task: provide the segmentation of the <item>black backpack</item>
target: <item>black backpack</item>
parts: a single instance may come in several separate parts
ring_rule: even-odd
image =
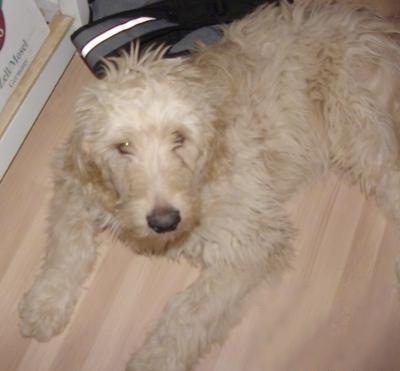
[[[222,32],[220,25],[229,23],[251,12],[258,6],[268,3],[277,3],[279,0],[163,0],[159,1],[149,0],[94,0],[90,1],[91,17],[89,24],[80,28],[72,34],[71,39],[76,48],[94,74],[101,77],[103,71],[102,62],[104,58],[118,54],[121,49],[129,49],[132,42],[138,40],[141,48],[159,44],[170,46],[165,56],[174,57],[188,54],[199,40],[207,45],[215,42],[221,38]]]

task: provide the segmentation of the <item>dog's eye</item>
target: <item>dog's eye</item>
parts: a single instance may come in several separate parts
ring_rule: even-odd
[[[174,137],[173,146],[173,150],[175,150],[182,147],[186,139],[184,135],[178,131],[173,133]]]
[[[126,155],[127,154],[132,154],[132,146],[130,142],[128,141],[124,141],[126,142],[119,143],[116,145],[116,149],[120,152],[119,153]]]

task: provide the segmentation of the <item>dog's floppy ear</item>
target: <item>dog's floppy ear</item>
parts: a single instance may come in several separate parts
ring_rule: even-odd
[[[92,158],[89,146],[87,142],[85,142],[78,127],[73,130],[73,131],[62,149],[58,163],[65,174],[71,176],[83,185],[94,182],[99,175],[100,170]]]
[[[95,134],[99,118],[97,113],[95,107],[101,107],[99,100],[99,96],[91,89],[87,89],[82,93],[77,102],[75,110],[75,125],[62,151],[61,156],[62,165],[63,170],[84,184],[95,180],[98,175],[99,170],[93,158],[90,143],[91,138]]]
[[[113,207],[117,196],[109,180],[104,173],[99,157],[93,153],[93,143],[97,133],[101,124],[101,119],[99,109],[101,107],[97,93],[89,90],[83,93],[77,102],[75,120],[75,126],[66,142],[56,158],[53,166],[56,174],[56,179],[66,180],[67,179],[71,180],[77,184],[87,193],[89,193],[102,202],[106,206]]]

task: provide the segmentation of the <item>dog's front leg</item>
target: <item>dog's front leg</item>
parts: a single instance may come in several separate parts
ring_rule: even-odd
[[[60,333],[69,321],[80,292],[80,286],[89,274],[95,261],[96,255],[94,239],[94,224],[90,209],[78,186],[68,182],[56,185],[54,196],[51,203],[49,222],[49,243],[46,257],[40,274],[32,287],[24,296],[19,306],[22,333],[26,336],[31,336],[41,341],[45,341]]]
[[[207,352],[213,344],[222,342],[233,325],[239,320],[242,308],[246,297],[251,290],[263,280],[263,273],[245,269],[241,270],[226,269],[220,270],[209,269],[202,272],[199,278],[186,290],[174,298],[167,306],[155,330],[149,337],[142,348],[133,357],[127,368],[127,371],[187,371],[192,369],[199,358]]]

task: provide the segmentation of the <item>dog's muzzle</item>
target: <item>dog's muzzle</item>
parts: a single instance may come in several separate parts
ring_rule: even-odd
[[[176,229],[181,220],[180,214],[179,210],[172,208],[161,208],[159,209],[154,209],[147,217],[147,222],[149,227],[157,233],[163,233],[172,231]]]

